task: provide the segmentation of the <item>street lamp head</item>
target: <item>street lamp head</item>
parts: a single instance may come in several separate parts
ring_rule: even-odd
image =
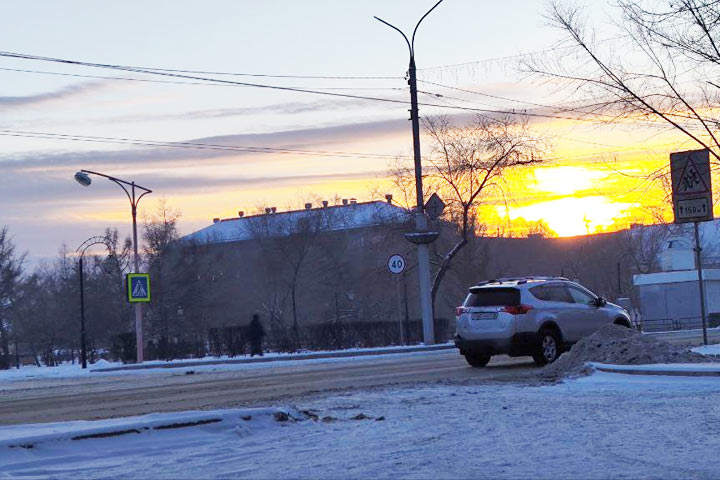
[[[84,172],[80,171],[79,171],[75,173],[74,177],[77,182],[82,185],[86,187],[90,185],[92,181],[89,175]]]

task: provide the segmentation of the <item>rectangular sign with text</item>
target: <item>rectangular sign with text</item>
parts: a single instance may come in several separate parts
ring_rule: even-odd
[[[670,156],[673,208],[675,216],[675,223],[700,222],[713,220],[713,213],[712,190],[710,171],[709,150],[695,150],[691,151],[672,153]]]

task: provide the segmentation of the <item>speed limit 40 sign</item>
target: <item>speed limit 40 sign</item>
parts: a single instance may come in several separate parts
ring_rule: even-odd
[[[389,271],[393,274],[401,274],[404,270],[406,266],[406,260],[402,255],[398,254],[393,254],[388,258],[387,267]]]

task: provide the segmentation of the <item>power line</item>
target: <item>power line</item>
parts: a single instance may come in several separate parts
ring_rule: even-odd
[[[368,153],[317,150],[319,151],[268,147],[228,145],[194,142],[172,142],[116,137],[63,134],[40,132],[5,130],[0,130],[0,135],[14,137],[35,138],[89,142],[161,147],[229,151],[253,153],[263,153],[292,154],[314,156],[325,156],[347,158],[386,159],[395,158],[396,155]]]
[[[331,92],[301,87],[291,87],[234,81],[221,79],[216,79],[176,73],[133,67],[88,62],[23,54],[19,53],[0,51],[0,56],[4,57],[40,61],[107,69],[127,71],[139,73],[210,82],[223,84],[247,86],[260,88],[316,94],[338,97],[368,100],[395,103],[407,104],[408,102],[400,100],[378,97],[372,97]]]
[[[4,67],[0,67],[0,71],[5,71],[62,76],[71,77],[110,80],[114,80],[131,81],[153,83],[189,85],[217,86],[236,87],[243,85],[219,84],[205,81],[199,82],[193,82],[161,80],[121,77],[103,76],[95,75],[75,74],[69,73],[10,68]],[[326,90],[406,90],[407,87],[402,88],[398,87],[321,87]]]
[[[0,56],[4,57],[42,61],[99,68],[119,70],[178,78],[232,85],[237,85],[277,90],[289,91],[345,98],[357,99],[407,105],[407,101],[389,98],[364,96],[304,88],[290,87],[208,78],[168,72],[151,70],[139,68],[79,61],[49,57],[45,57],[9,52],[0,51]],[[598,123],[598,120],[539,113],[524,111],[486,109],[437,104],[433,103],[420,103],[421,106],[476,112],[488,114],[520,115],[531,117],[560,119]]]
[[[23,131],[5,130],[0,130],[0,136],[62,140],[77,141],[93,143],[121,144],[128,145],[206,150],[214,150],[251,153],[269,153],[348,158],[385,159],[396,158],[397,155],[356,152],[333,151],[317,150],[319,151],[267,147],[228,145],[194,142],[170,142],[119,137],[96,136]],[[619,154],[653,151],[655,147],[647,147],[643,148],[633,147],[623,148],[619,146],[617,150],[568,156],[548,157],[543,160],[550,162],[597,157],[598,155]],[[674,145],[669,143],[654,146]]]

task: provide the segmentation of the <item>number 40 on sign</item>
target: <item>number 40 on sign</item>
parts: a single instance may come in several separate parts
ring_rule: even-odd
[[[394,274],[399,274],[403,272],[405,268],[406,264],[405,258],[399,254],[394,254],[389,257],[387,264],[387,267],[390,272]]]

